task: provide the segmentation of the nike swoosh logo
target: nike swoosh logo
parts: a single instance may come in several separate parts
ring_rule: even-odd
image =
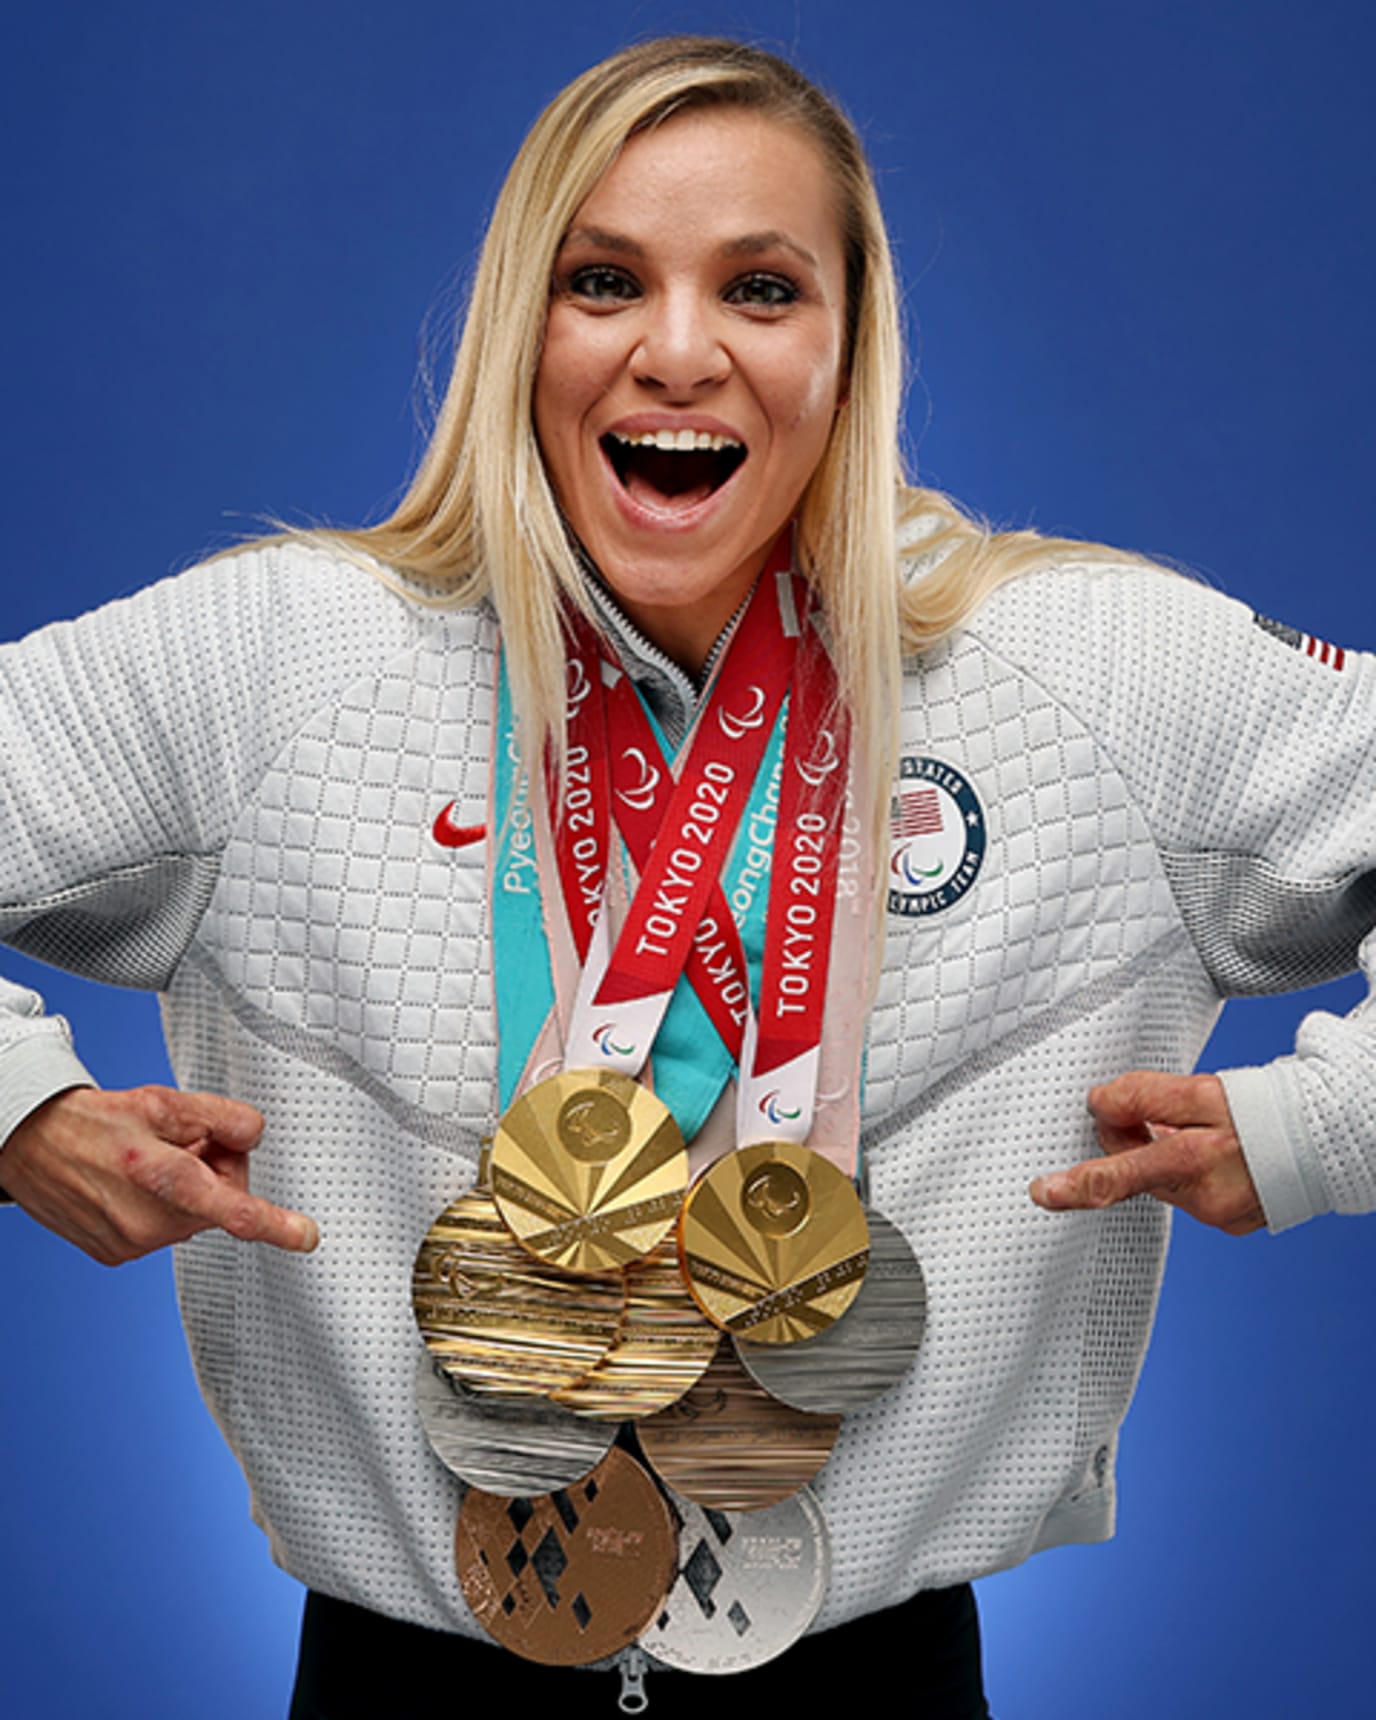
[[[467,825],[457,822],[455,815],[458,803],[451,802],[438,814],[433,827],[433,835],[436,842],[443,846],[454,848],[466,847],[485,840],[486,824]]]

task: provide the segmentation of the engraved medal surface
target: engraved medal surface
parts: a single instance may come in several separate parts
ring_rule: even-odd
[[[456,1530],[456,1563],[465,1598],[480,1623],[497,1642],[525,1658],[551,1665],[580,1665],[603,1658],[630,1644],[660,1611],[676,1568],[676,1534],[669,1508],[649,1475],[629,1456],[615,1447],[590,1475],[572,1487],[551,1494],[507,1500],[472,1489],[466,1495]]]
[[[776,1657],[801,1637],[819,1613],[830,1578],[830,1540],[821,1508],[812,1492],[805,1487],[787,1501],[746,1515],[707,1510],[674,1495],[669,1502],[679,1524],[679,1569],[661,1613],[641,1639],[642,1648],[672,1668],[696,1673],[721,1674],[745,1671]]]
[[[779,1503],[813,1479],[829,1456],[842,1424],[840,1416],[803,1413],[774,1399],[747,1374],[730,1344],[723,1344],[702,1379],[671,1407],[638,1423],[636,1432],[645,1457],[668,1486],[696,1503],[715,1510],[749,1512]]]
[[[839,1319],[857,1295],[865,1272],[869,1239],[864,1209],[848,1177],[823,1156],[792,1142],[766,1142],[744,1147],[719,1160],[692,1187],[684,1206],[679,1235],[684,1271],[694,1297],[716,1323],[757,1343],[784,1344],[813,1336]]]
[[[511,1497],[546,1492],[571,1485],[589,1473],[606,1454],[616,1433],[611,1423],[589,1421],[556,1406],[546,1398],[527,1394],[517,1397],[475,1392],[448,1376],[427,1350],[421,1352],[416,1379],[416,1402],[422,1426],[437,1456],[459,1478],[490,1493]]]
[[[674,1239],[668,1236],[651,1255],[625,1268],[626,1314],[616,1342],[587,1377],[566,1390],[552,1394],[555,1400],[581,1416],[618,1419],[643,1417],[676,1402],[703,1374],[723,1339],[720,1330],[704,1316],[684,1286]]]
[[[920,1345],[926,1324],[927,1300],[924,1276],[913,1250],[898,1228],[876,1211],[867,1210],[871,1253],[862,1287],[846,1314],[817,1336],[787,1345],[759,1344],[740,1337],[735,1340],[738,1355],[751,1375],[774,1396],[799,1409],[823,1413],[846,1414],[873,1402],[895,1386],[908,1371]]]
[[[491,1186],[503,1218],[524,1247],[541,1259],[574,1273],[600,1272],[621,1267],[651,1251],[673,1227],[688,1180],[687,1153],[672,1113],[647,1087],[611,1069],[579,1069],[553,1076],[532,1087],[507,1110],[494,1137],[491,1160]]]
[[[413,1306],[418,1326],[433,1358],[452,1376],[479,1392],[544,1393],[571,1385],[590,1371],[610,1347],[619,1329],[626,1294],[620,1273],[573,1276],[537,1262],[511,1237],[489,1192],[476,1190],[455,1200],[434,1223],[419,1249],[413,1271]]]

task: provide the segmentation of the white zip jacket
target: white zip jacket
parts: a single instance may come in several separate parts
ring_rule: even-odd
[[[818,1486],[833,1533],[834,1577],[820,1626],[1016,1563],[1038,1548],[1112,1533],[1114,1447],[1151,1328],[1169,1214],[1148,1198],[1102,1212],[1046,1214],[1028,1201],[1028,1180],[1093,1152],[1087,1088],[1131,1067],[1189,1070],[1226,995],[1311,985],[1376,956],[1376,658],[1331,651],[1189,581],[1140,567],[1065,567],[1016,579],[906,677],[884,972],[869,1034],[863,1139],[873,1203],[907,1232],[926,1270],[931,1318],[918,1363],[897,1393],[847,1422]],[[495,1033],[483,844],[441,846],[433,823],[484,824],[493,728],[493,622],[486,610],[427,611],[322,550],[283,543],[215,562],[0,652],[0,936],[22,950],[101,980],[158,990],[178,1080],[255,1103],[268,1120],[251,1168],[255,1192],[318,1219],[323,1246],[307,1258],[204,1233],[176,1250],[179,1294],[202,1390],[245,1472],[277,1562],[310,1586],[394,1616],[475,1634],[451,1558],[459,1488],[429,1450],[414,1410],[410,1263],[433,1217],[473,1180],[479,1138],[495,1123]],[[1292,1057],[1223,1077],[1270,1225],[1376,1206],[1376,1015],[1367,1004],[1345,1019],[1309,1016]],[[45,1097],[88,1076],[34,995],[0,982],[0,1140]],[[686,679],[621,625],[622,655],[672,733],[681,730],[694,696]]]

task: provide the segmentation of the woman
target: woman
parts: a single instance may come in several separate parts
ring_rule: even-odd
[[[708,658],[795,513],[798,564],[821,599],[871,801],[897,819],[882,845],[885,939],[868,1049],[864,1138],[875,1202],[919,1247],[933,1318],[917,1369],[899,1394],[852,1422],[822,1481],[837,1557],[824,1623],[928,1635],[933,1712],[982,1712],[967,1579],[1045,1546],[1110,1532],[1113,1447],[1148,1330],[1165,1231],[1158,1207],[1111,1204],[1146,1189],[1233,1230],[1371,1202],[1362,1117],[1360,1025],[1323,1027],[1294,1066],[1208,1078],[1116,1072],[1189,1068],[1224,989],[1292,984],[1349,965],[1371,920],[1371,664],[1322,661],[1184,582],[1076,545],[982,538],[935,495],[901,493],[910,583],[900,598],[893,541],[898,370],[891,276],[874,194],[845,122],[780,62],[717,42],[668,42],[623,54],[572,85],[535,127],[494,217],[451,390],[428,459],[394,518],[373,532],[254,549],[26,648],[13,667],[20,817],[6,867],[7,936],[30,951],[166,991],[169,1040],[187,1083],[260,1102],[269,1127],[244,1193],[258,1116],[233,1099],[90,1093],[53,1025],[18,1012],[0,1184],[50,1226],[109,1259],[191,1236],[178,1270],[206,1395],[244,1463],[280,1560],[321,1593],[429,1628],[468,1630],[448,1551],[456,1491],[425,1450],[408,1395],[415,1344],[404,1277],[429,1220],[471,1177],[473,1148],[497,1112],[485,878],[469,833],[489,820],[487,766],[506,749],[491,703],[495,609],[525,759],[560,735],[564,681],[558,591],[597,616],[672,741],[687,723]],[[112,722],[134,771],[130,801],[94,779],[85,711]],[[1109,1159],[1048,1177],[1089,1150],[1088,1088]],[[1203,642],[1227,695],[1200,688],[1186,667]],[[1316,712],[1298,741],[1274,717],[1284,698]],[[939,1594],[899,1622],[880,1611],[915,1591]],[[855,1635],[818,1639],[819,1652],[854,1652]]]

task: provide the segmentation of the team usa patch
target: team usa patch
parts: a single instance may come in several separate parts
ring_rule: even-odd
[[[1259,628],[1294,649],[1339,672],[1343,669],[1346,661],[1346,653],[1342,647],[1338,647],[1253,611],[1253,620]]]
[[[973,885],[982,865],[988,840],[984,811],[970,781],[955,768],[931,757],[914,756],[901,759],[898,786],[891,803],[891,835],[887,906],[891,913],[909,917],[933,914],[954,906]]]

